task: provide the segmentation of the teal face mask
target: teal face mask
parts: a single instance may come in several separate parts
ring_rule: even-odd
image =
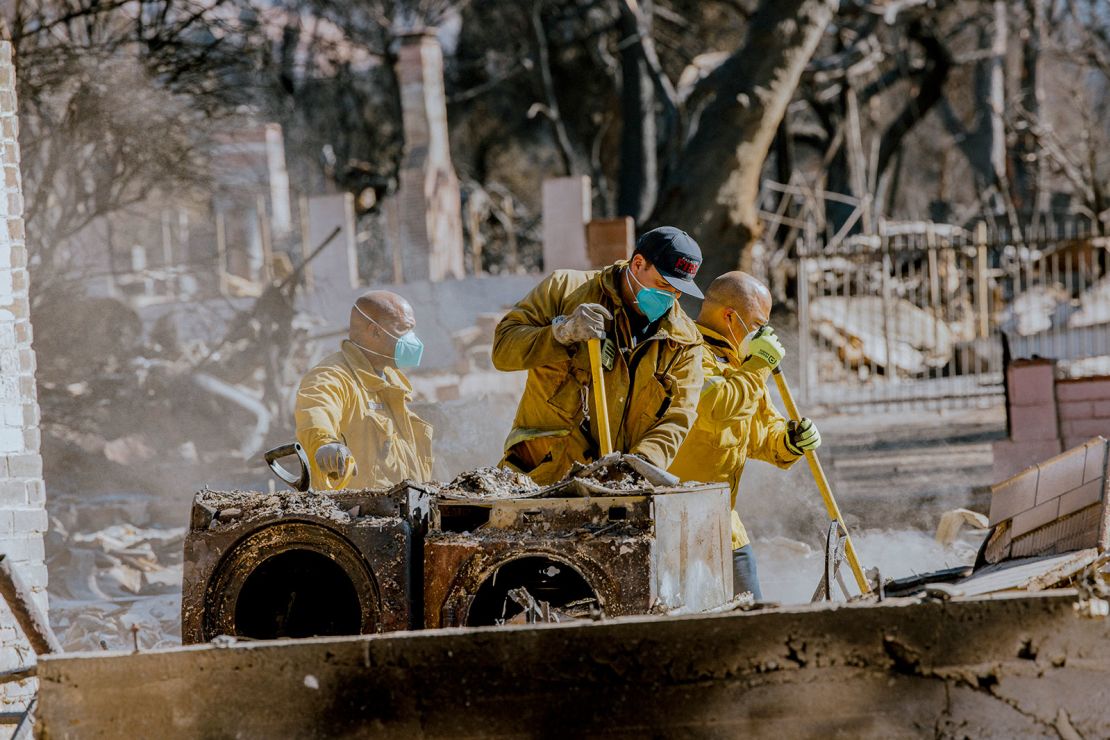
[[[675,297],[671,292],[644,286],[632,275],[631,265],[625,268],[625,275],[630,291],[632,288],[629,277],[639,285],[639,290],[635,292],[635,301],[639,308],[650,322],[654,322],[668,312],[675,302]]]
[[[422,358],[424,346],[421,340],[416,336],[415,332],[411,330],[400,336],[394,334],[359,308],[356,303],[355,309],[366,319],[377,326],[388,335],[396,340],[394,351],[393,361],[398,368],[411,368],[419,366]],[[386,356],[355,343],[359,348],[378,356]]]

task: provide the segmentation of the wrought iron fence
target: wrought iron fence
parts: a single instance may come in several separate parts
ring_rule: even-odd
[[[972,231],[940,223],[880,224],[878,234],[819,242],[810,228],[799,244],[798,294],[803,391],[808,401],[835,408],[896,404],[916,408],[988,406],[1001,400],[1004,351],[1015,357],[1043,356],[1059,360],[1062,372],[1073,375],[1110,373],[1110,278],[1107,274],[1110,238],[1098,235],[1090,222],[1076,219],[1041,223],[1023,230],[979,226]]]

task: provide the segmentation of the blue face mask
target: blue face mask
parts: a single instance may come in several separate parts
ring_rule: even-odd
[[[423,343],[416,335],[414,331],[410,331],[398,336],[391,332],[364,312],[356,304],[355,309],[366,319],[380,328],[387,334],[396,340],[394,351],[393,361],[398,368],[413,368],[419,366],[421,361],[424,347]],[[378,356],[386,357],[387,356],[352,342],[357,347]]]
[[[629,277],[639,286],[639,290],[635,292],[635,301],[641,311],[650,322],[654,322],[668,312],[675,302],[675,297],[671,292],[644,286],[633,276],[631,266],[627,266],[625,270],[626,281],[631,291],[632,288]]]

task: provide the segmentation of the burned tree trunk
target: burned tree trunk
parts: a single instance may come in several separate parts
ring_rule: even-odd
[[[757,201],[762,166],[801,75],[838,7],[838,0],[762,0],[750,22],[745,41],[703,84],[710,85],[711,99],[666,186],[652,221],[684,227],[703,247],[705,262],[701,274],[707,279],[738,267],[748,247],[760,234]]]
[[[623,128],[621,137],[617,208],[618,216],[632,216],[636,223],[642,223],[650,214],[655,205],[658,182],[655,90],[646,58],[641,47],[643,36],[650,34],[651,0],[639,3],[639,14],[633,3],[622,3],[619,27],[622,39],[620,48],[621,72],[621,101]]]

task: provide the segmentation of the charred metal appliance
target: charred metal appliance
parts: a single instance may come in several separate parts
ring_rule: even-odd
[[[732,598],[728,489],[721,484],[664,488],[648,485],[638,490],[614,490],[576,480],[523,497],[493,499],[441,493],[438,502],[438,530],[430,532],[424,543],[424,610],[426,627],[477,626],[526,621],[555,621],[601,615],[612,616],[653,613],[694,613],[722,605]]]
[[[429,523],[432,493],[414,484],[403,483],[389,491],[287,492],[274,493],[201,491],[194,498],[189,532],[186,538],[182,596],[182,641],[187,644],[207,641],[219,635],[266,639],[289,637],[365,634],[419,628],[422,624],[422,542]]]

